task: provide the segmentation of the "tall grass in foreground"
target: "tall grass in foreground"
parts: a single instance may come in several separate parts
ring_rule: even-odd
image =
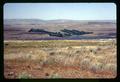
[[[6,47],[4,53],[5,51],[4,59],[12,59],[16,58],[20,59],[36,61],[40,63],[40,65],[47,64],[45,65],[49,65],[72,66],[78,66],[83,70],[90,70],[95,73],[99,71],[110,71],[114,73],[116,73],[117,68],[116,45],[115,41],[108,41],[104,42],[100,41],[80,41],[42,41],[40,42],[29,42],[17,43],[17,41],[14,45],[14,42],[6,43],[8,44],[4,46]],[[18,55],[15,55],[16,54]]]

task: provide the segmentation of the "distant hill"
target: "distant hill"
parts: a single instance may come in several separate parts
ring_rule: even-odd
[[[4,24],[35,24],[44,23],[45,21],[44,20],[34,19],[5,19],[4,22]]]
[[[79,23],[77,22],[82,23],[116,23],[115,20],[72,20],[64,19],[50,20],[34,19],[4,19],[4,24],[35,24],[48,23],[70,23],[70,22],[74,23],[72,22],[77,23],[75,22]]]
[[[30,39],[36,40],[43,39],[61,39],[82,39],[87,38],[91,39],[98,38],[116,38],[116,21],[114,20],[73,20],[63,19],[49,20],[33,19],[4,19],[4,39],[23,39],[21,40]],[[32,29],[43,29],[41,30],[45,32],[43,33],[36,32],[34,33],[28,32]],[[66,36],[68,37],[63,37]],[[84,34],[81,34],[82,33]]]

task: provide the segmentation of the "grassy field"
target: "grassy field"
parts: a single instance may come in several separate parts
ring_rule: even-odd
[[[117,73],[117,61],[116,40],[114,39],[109,39],[111,40],[105,39],[101,40],[45,40],[37,41],[9,40],[4,41],[4,74],[5,78],[115,78]]]

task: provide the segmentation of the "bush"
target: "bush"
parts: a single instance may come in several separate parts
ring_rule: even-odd
[[[5,42],[5,46],[8,46],[10,44],[6,43]]]
[[[76,53],[81,53],[81,51],[79,50],[77,50]]]
[[[62,77],[58,74],[57,73],[50,75],[49,78],[60,78]]]
[[[90,61],[91,63],[90,59],[86,58],[84,59],[80,62],[80,66],[83,70],[88,69],[89,65],[90,67]]]
[[[50,65],[55,65],[59,63],[60,62],[56,61],[56,58],[52,56],[50,57],[46,60],[45,64]]]
[[[90,67],[90,70],[96,73],[96,72],[103,71],[103,64],[98,62],[93,63]]]
[[[69,49],[73,49],[72,45],[71,47],[70,45],[68,48],[69,51]]]
[[[51,52],[48,54],[52,55],[55,55],[55,52]]]
[[[97,51],[100,51],[102,49],[99,47],[98,46]]]
[[[110,64],[106,64],[104,68],[106,71],[117,72],[117,66],[115,64],[109,63]]]
[[[97,49],[90,49],[90,52],[94,54],[97,54]]]
[[[32,78],[32,75],[31,75],[26,72],[23,72],[17,76],[19,77],[17,78],[21,79],[25,79]]]
[[[33,60],[46,61],[46,60],[48,56],[48,55],[45,51],[41,50],[38,50],[34,51],[31,55],[31,59]]]

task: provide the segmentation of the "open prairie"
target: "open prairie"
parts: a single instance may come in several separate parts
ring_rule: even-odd
[[[27,40],[5,40],[4,43],[4,77],[12,79],[13,78],[84,78],[115,78],[117,73],[117,51],[116,47],[117,43],[116,44],[116,39],[99,39],[93,40],[95,39],[91,40],[41,40],[37,41]]]
[[[73,79],[77,78],[81,79],[112,78],[116,78],[117,74],[117,31],[116,5],[113,3],[6,3],[4,6],[4,17],[3,15],[4,34],[4,77],[8,79],[19,79],[23,78],[27,79],[28,78],[36,79],[66,78],[73,78]]]
[[[64,40],[62,39],[66,40],[84,39],[97,39],[116,38],[116,21],[112,20],[102,20],[104,21],[96,20],[92,21],[90,20],[86,21],[74,20],[49,20],[32,19],[7,19],[5,20],[4,21],[4,40]],[[43,32],[45,31],[55,33],[59,33],[63,36],[51,36],[50,34]],[[80,34],[83,32],[93,32],[91,33]],[[30,32],[31,28],[32,29],[38,30],[33,32],[32,31]],[[41,30],[43,31],[38,31]]]

